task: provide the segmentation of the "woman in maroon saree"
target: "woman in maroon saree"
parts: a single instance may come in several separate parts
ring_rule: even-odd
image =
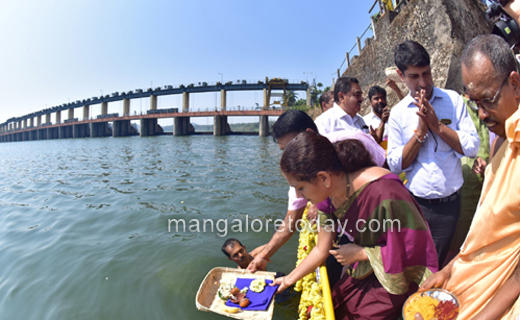
[[[323,262],[330,252],[345,268],[345,273],[332,290],[336,319],[395,319],[399,316],[403,303],[409,295],[417,290],[417,286],[438,269],[437,255],[428,227],[417,204],[396,175],[374,165],[369,154],[361,143],[353,140],[342,141],[333,145],[325,138],[313,132],[303,132],[287,145],[281,160],[281,169],[288,182],[295,188],[299,196],[317,204],[320,213],[318,245],[288,276],[274,282],[281,285],[280,292]],[[332,240],[338,227],[342,236],[350,238],[351,243],[332,249]]]

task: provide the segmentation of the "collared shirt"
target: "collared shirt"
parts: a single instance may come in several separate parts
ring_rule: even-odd
[[[359,131],[340,130],[329,134],[324,135],[332,143],[349,139],[354,139],[362,142],[366,149],[368,150],[372,157],[372,159],[376,165],[382,167],[385,161],[386,153],[384,149],[376,143],[374,139],[369,135]],[[299,198],[296,196],[296,192],[294,188],[290,186],[289,193],[288,210],[297,210],[302,208],[306,206],[307,200],[303,198]]]
[[[333,107],[322,114],[316,118],[315,122],[319,133],[323,135],[329,133],[336,131],[342,130],[346,130],[355,131],[360,130],[368,134],[368,127],[366,127],[365,123],[362,117],[356,114],[353,118],[348,114],[336,103],[334,103]]]
[[[460,160],[461,156],[475,157],[479,147],[479,138],[474,125],[467,111],[462,98],[454,91],[434,88],[430,103],[433,107],[439,120],[446,120],[452,122],[446,125],[457,133],[464,154],[459,154],[438,136],[430,131],[416,158],[408,168],[402,168],[403,150],[405,145],[412,139],[416,139],[415,134],[419,121],[417,113],[420,109],[412,103],[416,100],[410,95],[407,96],[393,108],[387,125],[389,138],[388,143],[388,152],[387,161],[391,171],[397,174],[405,170],[408,181],[406,186],[415,196],[428,199],[436,199],[446,197],[458,191],[463,183],[462,169]]]
[[[372,108],[369,114],[365,115],[363,119],[366,125],[370,128],[371,125],[374,130],[376,130],[380,126],[381,122],[381,118],[380,118],[374,113]],[[384,126],[383,137],[383,141],[388,139],[388,130],[387,125]]]

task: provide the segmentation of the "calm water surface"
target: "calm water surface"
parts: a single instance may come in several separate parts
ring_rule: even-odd
[[[224,137],[202,136],[180,137],[163,136],[148,138],[137,137],[38,141],[0,144],[0,319],[226,319],[219,315],[198,311],[195,306],[195,295],[204,276],[214,266],[234,266],[219,250],[226,237],[238,237],[250,250],[269,240],[273,232],[272,224],[267,232],[228,232],[207,228],[206,232],[190,232],[188,223],[185,231],[168,230],[168,219],[197,219],[228,219],[228,230],[236,219],[277,219],[285,216],[288,187],[279,170],[278,163],[281,153],[271,139],[254,136],[230,136]],[[297,237],[293,237],[273,258],[268,269],[288,273],[293,268],[296,258]],[[275,319],[297,318],[295,300],[275,306]]]

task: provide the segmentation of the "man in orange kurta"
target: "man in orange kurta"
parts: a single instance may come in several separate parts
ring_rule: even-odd
[[[478,108],[479,116],[492,132],[506,139],[486,170],[481,198],[468,235],[459,255],[452,260],[445,268],[432,276],[424,283],[420,290],[424,290],[433,287],[443,287],[452,292],[457,296],[461,304],[459,319],[515,319],[518,315],[517,302],[520,292],[520,268],[517,268],[520,257],[520,92],[520,77],[518,73],[515,58],[504,40],[496,35],[483,35],[472,40],[465,49],[462,59],[462,75],[466,93]]]

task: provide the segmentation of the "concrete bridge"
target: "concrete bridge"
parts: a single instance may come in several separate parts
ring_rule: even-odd
[[[219,82],[213,85],[203,82],[196,86],[192,84],[186,86],[182,85],[178,87],[169,86],[159,87],[155,89],[150,88],[146,91],[139,89],[125,93],[116,92],[109,95],[91,98],[50,108],[19,117],[9,119],[4,123],[0,124],[0,142],[8,142],[53,139],[94,137],[102,137],[111,136],[116,137],[132,135],[151,136],[164,133],[158,122],[158,118],[173,118],[174,129],[173,136],[188,135],[195,132],[190,123],[190,117],[214,117],[213,135],[225,135],[231,133],[227,120],[227,116],[260,116],[259,136],[267,136],[269,131],[268,124],[268,117],[281,115],[283,110],[269,110],[271,96],[278,95],[272,92],[282,90],[281,96],[285,97],[287,90],[307,92],[307,102],[310,106],[310,88],[307,82],[292,83],[287,80],[278,78],[270,79],[266,78],[265,82],[259,81],[252,83],[243,80],[236,83],[228,82],[223,84]],[[263,106],[257,110],[248,111],[244,110],[226,110],[227,103],[226,98],[228,91],[254,91],[263,90]],[[221,110],[197,112],[190,112],[189,105],[190,93],[217,92],[221,91]],[[163,109],[157,109],[158,96],[182,94],[182,113],[177,108]],[[150,108],[145,114],[131,115],[130,110],[131,99],[150,97]],[[123,114],[113,113],[108,113],[108,102],[123,101]],[[101,104],[101,114],[94,118],[90,118],[90,105]],[[82,108],[83,116],[81,120],[73,116],[75,108]],[[132,120],[140,120],[140,133],[131,124]],[[68,111],[68,118],[61,122],[61,111]],[[51,114],[55,114],[55,123],[51,122]],[[112,121],[112,129],[108,126]]]

